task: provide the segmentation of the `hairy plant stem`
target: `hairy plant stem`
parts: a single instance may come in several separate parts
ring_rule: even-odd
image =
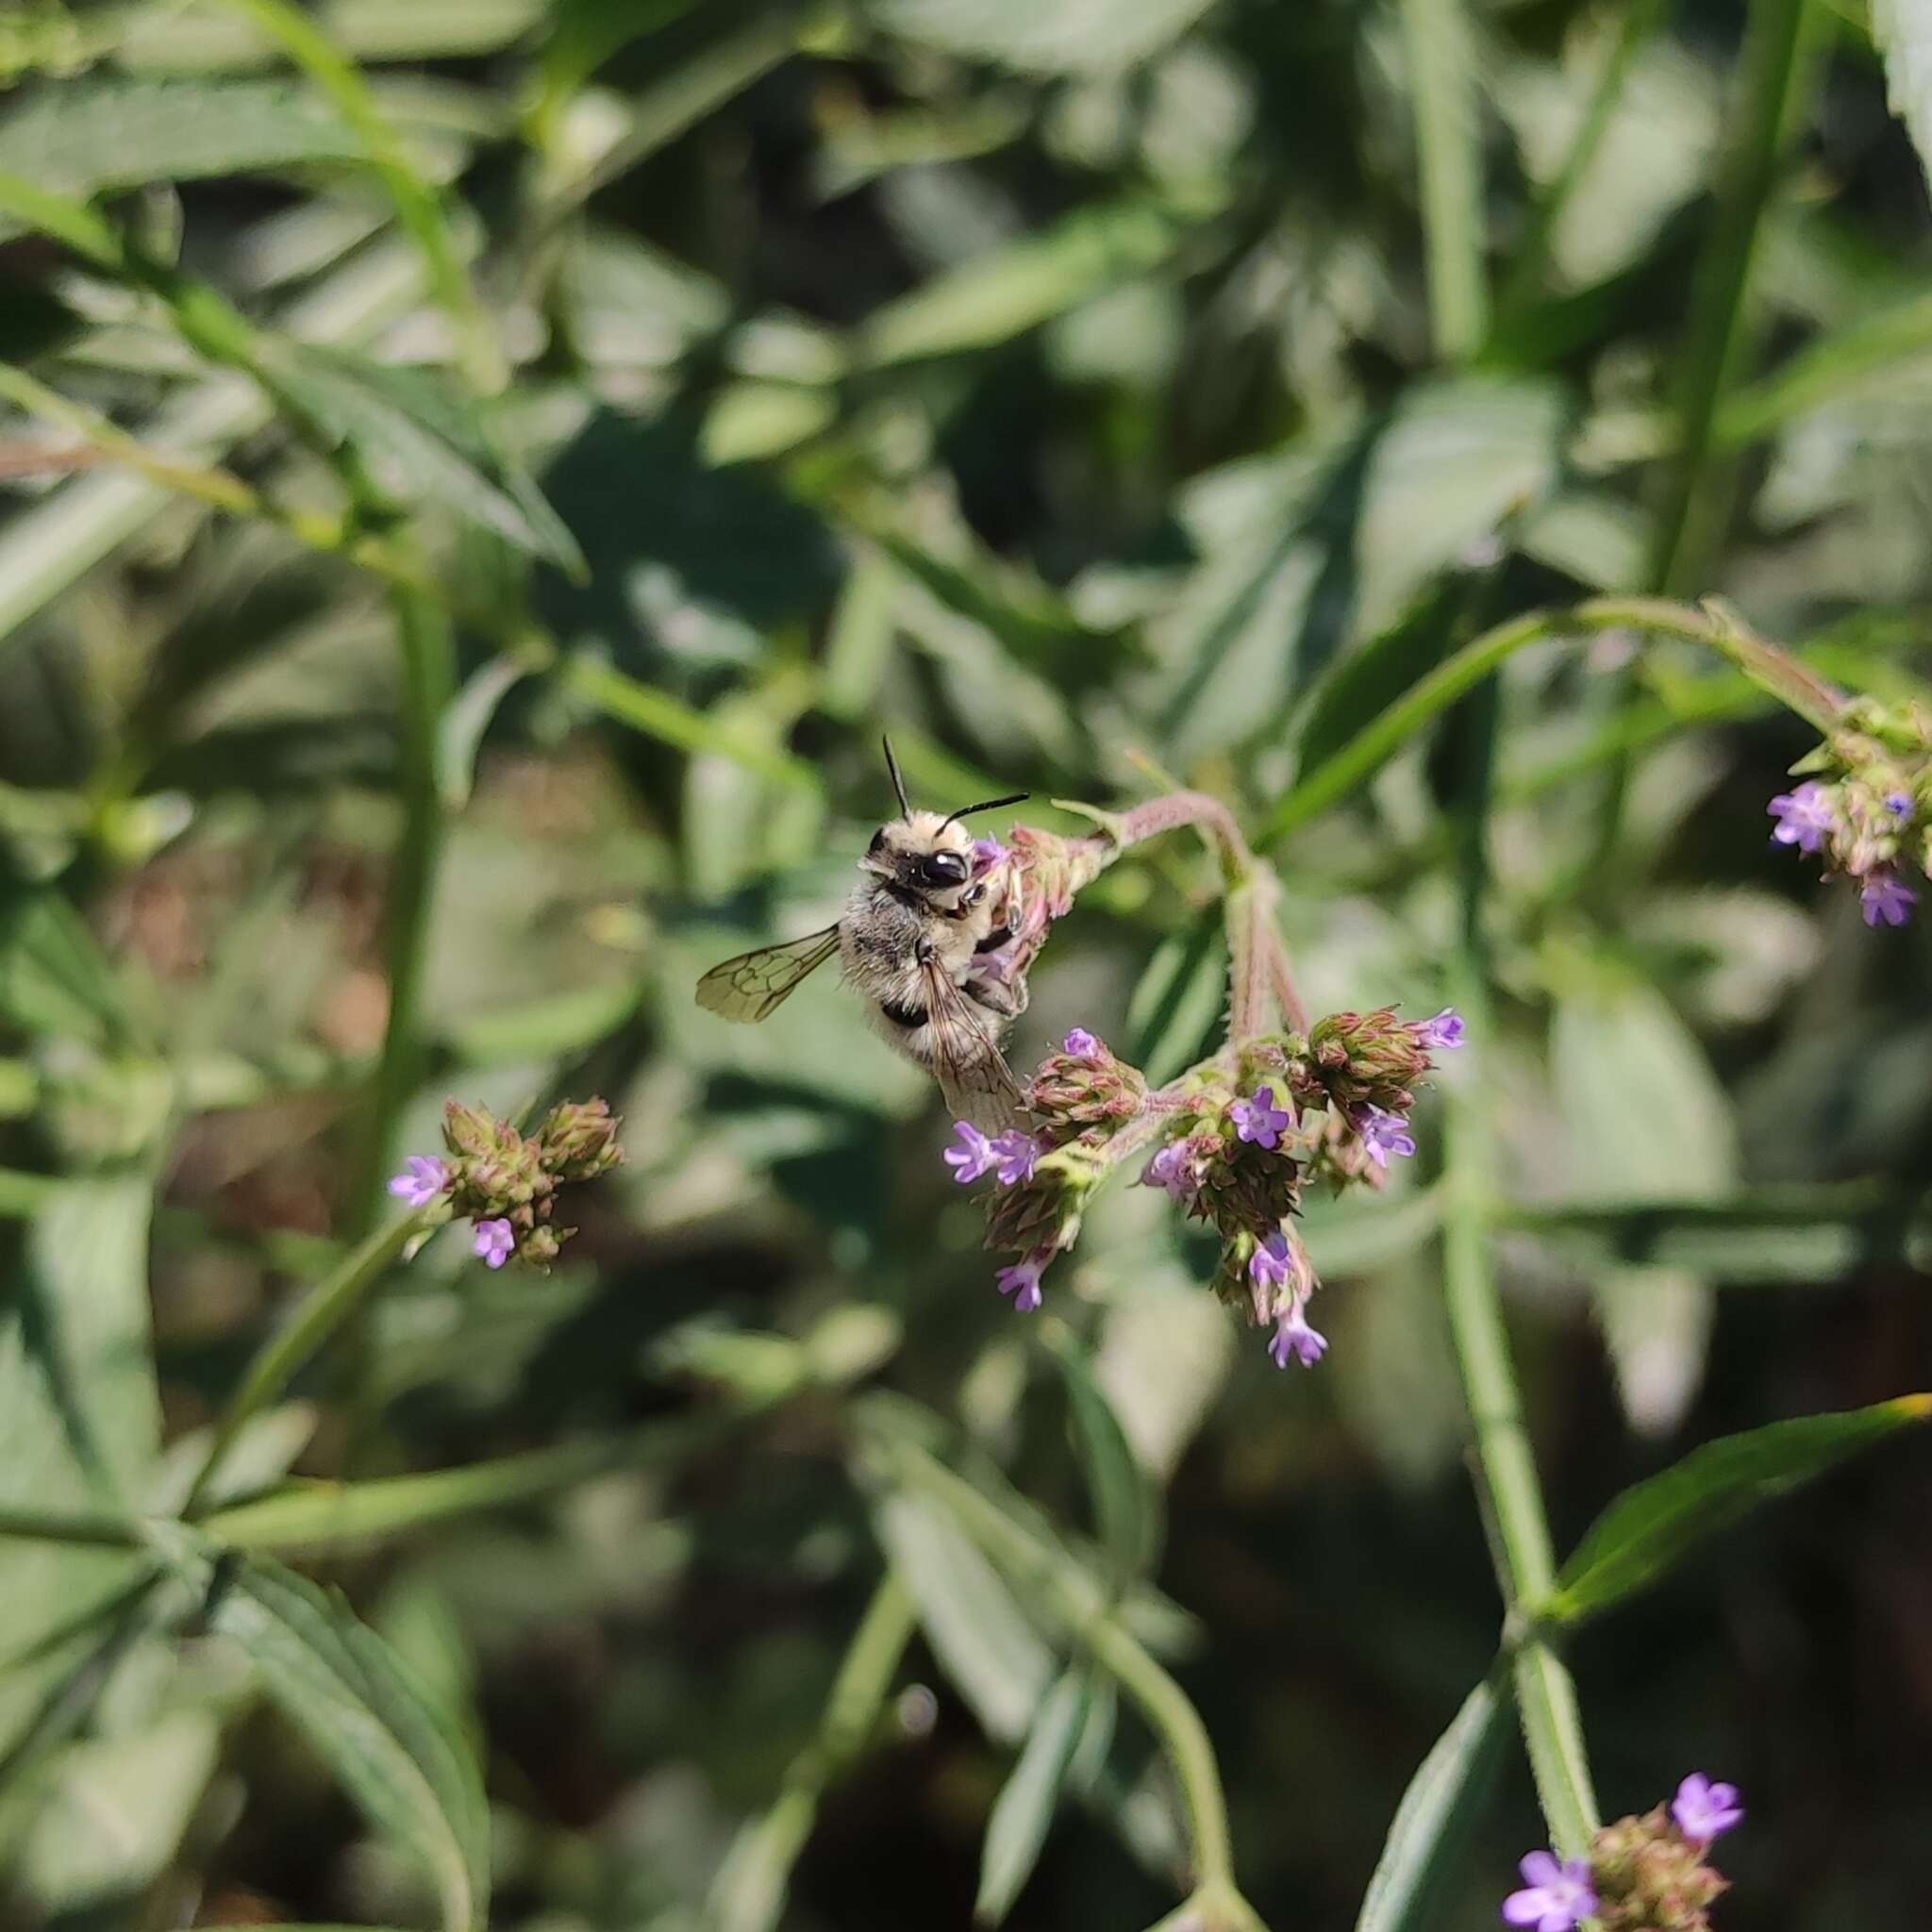
[[[366,1233],[382,1208],[384,1179],[392,1162],[397,1120],[418,1083],[423,1060],[419,1010],[429,915],[443,837],[443,806],[438,780],[438,750],[442,716],[455,691],[455,653],[447,614],[435,601],[401,590],[391,594],[403,673],[398,759],[405,815],[390,873],[384,946],[389,983],[389,1002],[381,1054],[372,1085],[367,1125],[348,1210],[351,1236]]]
[[[1298,993],[1274,916],[1280,888],[1272,869],[1252,851],[1228,808],[1208,794],[1181,790],[1135,806],[1109,822],[1109,832],[1121,849],[1187,824],[1199,829],[1220,862],[1229,953],[1229,1040],[1237,1043],[1269,1030],[1275,1015],[1293,1032],[1307,1030],[1307,1010]]]
[[[1414,734],[1465,695],[1518,651],[1548,638],[1624,630],[1673,638],[1704,646],[1727,659],[1760,688],[1826,736],[1834,729],[1845,701],[1841,693],[1783,651],[1756,637],[1736,614],[1711,600],[1696,608],[1656,597],[1603,597],[1560,609],[1531,611],[1494,625],[1451,655],[1313,770],[1304,774],[1277,803],[1260,836],[1271,845],[1347,796]]]
[[[225,1456],[247,1423],[279,1397],[295,1375],[339,1328],[355,1314],[372,1290],[415,1237],[435,1225],[431,1209],[406,1215],[367,1238],[328,1275],[308,1291],[253,1357],[221,1415],[211,1442],[182,1507],[183,1518],[193,1519]]]
[[[971,1484],[909,1442],[895,1441],[888,1455],[916,1468],[920,1485],[941,1499],[958,1523],[993,1562],[1038,1591],[1074,1640],[1118,1681],[1158,1736],[1174,1774],[1188,1822],[1196,1898],[1220,1900],[1224,1916],[1215,1923],[1234,1928],[1259,1924],[1235,1887],[1226,1807],[1220,1774],[1205,1724],[1182,1689],[1113,1613],[1111,1600],[1091,1579],[1057,1562],[1032,1538]]]

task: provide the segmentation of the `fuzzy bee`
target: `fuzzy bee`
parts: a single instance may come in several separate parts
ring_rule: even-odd
[[[1010,937],[990,875],[1001,859],[979,849],[959,822],[973,813],[1020,802],[1025,792],[983,801],[945,816],[911,808],[889,740],[883,749],[902,814],[874,833],[841,919],[817,933],[729,958],[704,974],[695,988],[699,1005],[728,1020],[750,1023],[765,1020],[805,978],[837,953],[843,979],[862,999],[873,1029],[896,1052],[934,1074],[954,1115],[993,1134],[1013,1124],[1024,1098],[1003,1057],[1003,1042],[1024,1001],[1024,980],[1010,984],[992,969],[992,958]]]

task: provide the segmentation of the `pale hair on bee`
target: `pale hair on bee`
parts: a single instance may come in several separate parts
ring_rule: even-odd
[[[744,953],[711,969],[696,984],[698,1005],[728,1020],[752,1023],[766,1019],[804,979],[837,954],[843,981],[860,996],[872,1027],[891,1048],[934,1074],[954,1115],[991,1135],[1016,1124],[1024,1097],[1004,1058],[1004,1042],[1025,1000],[1024,979],[1008,982],[994,970],[992,958],[1010,937],[991,878],[1004,857],[974,841],[960,822],[972,814],[1024,801],[1024,792],[985,800],[945,815],[911,808],[889,739],[882,747],[901,812],[875,832],[858,864],[859,877],[837,924],[798,940]]]

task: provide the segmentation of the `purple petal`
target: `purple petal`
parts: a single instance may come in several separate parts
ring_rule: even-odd
[[[1540,1888],[1516,1891],[1503,1901],[1501,1916],[1507,1924],[1520,1927],[1540,1926],[1546,1911],[1546,1893]]]
[[[1520,1874],[1528,1886],[1545,1887],[1557,1882],[1563,1874],[1563,1867],[1549,1850],[1538,1849],[1524,1856],[1519,1865]]]
[[[1063,1042],[1063,1053],[1075,1059],[1090,1060],[1097,1057],[1101,1044],[1093,1034],[1082,1027],[1074,1027],[1068,1032]]]

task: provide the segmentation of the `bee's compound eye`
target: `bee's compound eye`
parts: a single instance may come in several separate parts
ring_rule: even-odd
[[[874,834],[868,847],[868,855],[875,856],[883,850],[886,841],[885,827],[880,827]]]
[[[922,875],[926,882],[938,886],[964,884],[969,874],[968,862],[962,855],[952,852],[937,852],[925,856],[921,867]]]

